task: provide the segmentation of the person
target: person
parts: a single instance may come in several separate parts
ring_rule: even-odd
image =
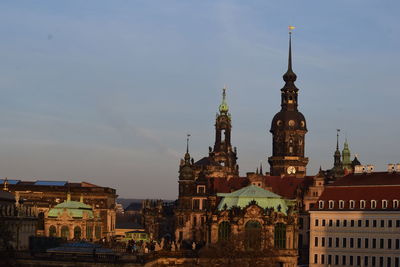
[[[196,244],[193,240],[192,246],[192,250],[195,250],[196,248]]]

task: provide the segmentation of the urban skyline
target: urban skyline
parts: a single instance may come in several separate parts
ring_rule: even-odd
[[[399,39],[396,24],[396,2],[387,2],[387,6],[369,1],[342,1],[328,4],[287,2],[280,4],[229,2],[225,1],[183,4],[178,2],[124,2],[125,7],[111,7],[105,2],[69,3],[57,4],[42,0],[40,5],[1,4],[0,49],[3,60],[0,64],[1,90],[0,166],[3,176],[11,179],[87,181],[115,188],[121,197],[155,197],[175,199],[177,194],[178,164],[185,151],[187,133],[191,134],[190,151],[195,160],[202,158],[214,140],[214,120],[221,98],[221,88],[227,83],[227,99],[232,117],[232,144],[237,147],[241,175],[256,169],[262,161],[265,170],[270,170],[266,160],[272,153],[272,137],[269,131],[271,118],[279,109],[280,90],[284,83],[282,78],[287,66],[287,25],[297,25],[293,38],[293,68],[298,76],[299,109],[307,118],[306,156],[310,159],[307,175],[315,175],[320,165],[325,169],[331,169],[336,142],[336,129],[341,128],[341,147],[347,134],[352,153],[358,153],[363,164],[376,164],[377,170],[385,170],[387,163],[396,163],[397,149],[395,145],[400,128],[396,123],[396,104],[400,94],[393,82],[397,69]],[[313,12],[313,6],[320,12]]]

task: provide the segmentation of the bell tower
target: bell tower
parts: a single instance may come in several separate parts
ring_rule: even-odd
[[[268,158],[271,175],[278,176],[288,176],[304,177],[306,174],[306,167],[308,163],[308,158],[304,157],[305,147],[305,135],[307,132],[306,121],[304,115],[298,111],[298,89],[295,84],[297,76],[292,70],[291,31],[289,31],[289,45],[288,68],[283,77],[285,84],[281,91],[281,109],[273,118],[270,131],[273,136],[273,151],[272,156]]]

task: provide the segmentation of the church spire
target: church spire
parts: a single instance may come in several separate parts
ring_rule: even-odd
[[[192,135],[188,134],[187,133],[187,137],[186,141],[187,145],[185,156],[185,161],[186,163],[190,163],[190,159],[189,148],[189,137]]]
[[[223,90],[222,97],[223,95],[222,100],[222,101],[219,107],[219,110],[221,114],[227,114],[229,110],[229,107],[226,101],[226,86],[225,84],[222,90]]]
[[[283,76],[283,78],[286,83],[290,82],[294,83],[296,81],[297,77],[297,75],[293,72],[292,65],[292,51],[291,47],[292,33],[293,32],[289,31],[289,43],[288,68],[286,72]]]

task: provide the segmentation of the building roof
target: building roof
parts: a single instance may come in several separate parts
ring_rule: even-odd
[[[0,190],[0,200],[3,201],[11,202],[15,202],[15,198],[13,194],[9,192],[2,190]]]
[[[303,178],[301,178],[290,176],[283,176],[285,177],[277,176],[265,176],[265,184],[267,187],[271,187],[272,191],[277,194],[287,199],[295,199],[297,190],[300,187],[307,187],[312,184],[313,177],[311,176],[307,176]]]
[[[87,213],[88,218],[94,218],[94,215],[92,207],[88,205],[78,201],[76,201],[67,200],[55,206],[51,209],[49,210],[48,217],[57,217],[61,215],[64,211],[65,210],[69,213],[71,217],[76,218],[82,218],[84,217],[84,213]]]
[[[210,186],[215,193],[229,193],[233,191],[238,190],[248,185],[249,183],[248,179],[245,177],[235,177],[230,179],[224,178],[216,178],[210,179]]]
[[[252,201],[256,201],[257,205],[263,208],[273,208],[282,212],[286,214],[288,207],[291,203],[285,200],[280,196],[276,194],[264,189],[254,185],[250,185],[246,187],[234,192],[230,193],[220,193],[216,195],[222,198],[218,206],[218,210],[222,210],[226,208],[229,209],[233,207],[239,207],[244,208],[248,206]]]
[[[312,210],[394,210],[392,209],[400,210],[398,206],[394,206],[396,200],[400,200],[400,173],[376,172],[368,174],[350,174],[339,179],[330,185],[326,186],[317,203]],[[385,199],[387,202],[387,206],[383,207]],[[323,201],[323,205],[317,204],[321,201]],[[354,207],[351,207],[351,202],[353,202]],[[374,200],[376,204],[372,204]],[[342,206],[340,206],[340,202],[342,202]]]

